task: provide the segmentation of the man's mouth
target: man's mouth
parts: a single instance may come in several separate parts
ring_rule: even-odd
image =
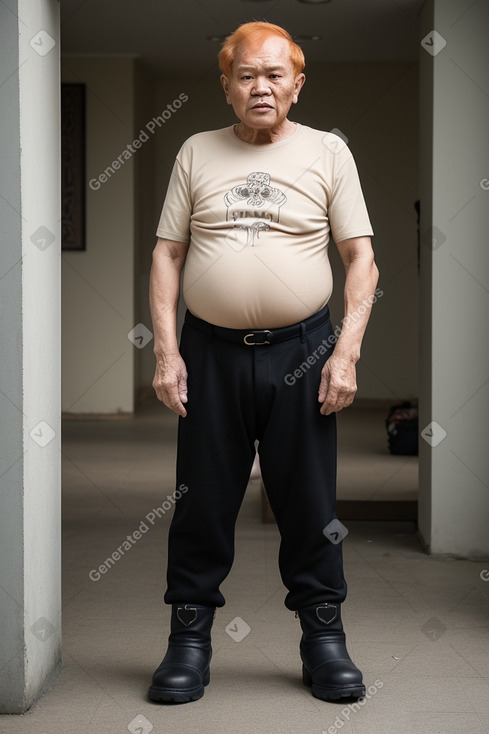
[[[258,109],[262,108],[269,109],[273,109],[272,106],[266,103],[257,103],[251,108],[254,109]]]

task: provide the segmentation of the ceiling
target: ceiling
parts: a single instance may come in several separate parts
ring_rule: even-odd
[[[419,52],[418,19],[423,0],[333,0],[324,4],[307,4],[297,0],[153,0],[61,0],[61,29],[63,54],[128,55],[140,57],[157,76],[184,75],[210,69],[216,62],[219,42],[207,40],[208,36],[225,36],[242,23],[251,20],[267,20],[284,26],[293,36],[320,35],[320,41],[299,40],[309,64],[322,61],[415,61]]]

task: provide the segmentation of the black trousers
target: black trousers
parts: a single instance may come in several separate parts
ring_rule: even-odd
[[[300,324],[267,333],[225,329],[213,326],[187,311],[180,347],[188,372],[188,390],[187,417],[179,419],[177,461],[177,488],[183,485],[188,489],[177,500],[169,534],[166,603],[191,603],[221,607],[226,602],[219,588],[233,564],[235,524],[249,478],[257,441],[264,484],[281,536],[279,567],[283,582],[288,591],[284,604],[290,610],[325,601],[342,602],[346,596],[341,543],[333,544],[322,531],[335,518],[336,484],[336,415],[320,415],[317,397],[321,370],[333,347],[328,341],[333,331],[327,307]],[[271,342],[252,345],[245,344],[251,341]]]

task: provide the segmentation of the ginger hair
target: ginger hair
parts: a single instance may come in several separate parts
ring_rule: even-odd
[[[265,39],[272,36],[281,37],[288,41],[290,52],[290,58],[296,75],[300,74],[303,70],[305,66],[305,58],[302,50],[293,40],[290,34],[283,27],[264,21],[253,21],[241,25],[230,35],[226,38],[218,55],[219,66],[221,71],[225,76],[229,77],[232,73],[232,69],[237,47],[246,42],[256,46]]]

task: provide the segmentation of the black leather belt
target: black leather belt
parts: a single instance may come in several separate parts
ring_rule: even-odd
[[[217,326],[199,318],[187,310],[185,317],[185,324],[204,332],[211,337],[243,344],[249,346],[256,346],[267,345],[299,337],[303,338],[305,334],[312,331],[328,321],[330,316],[327,304],[319,311],[301,322],[289,326],[270,329],[233,329]]]

